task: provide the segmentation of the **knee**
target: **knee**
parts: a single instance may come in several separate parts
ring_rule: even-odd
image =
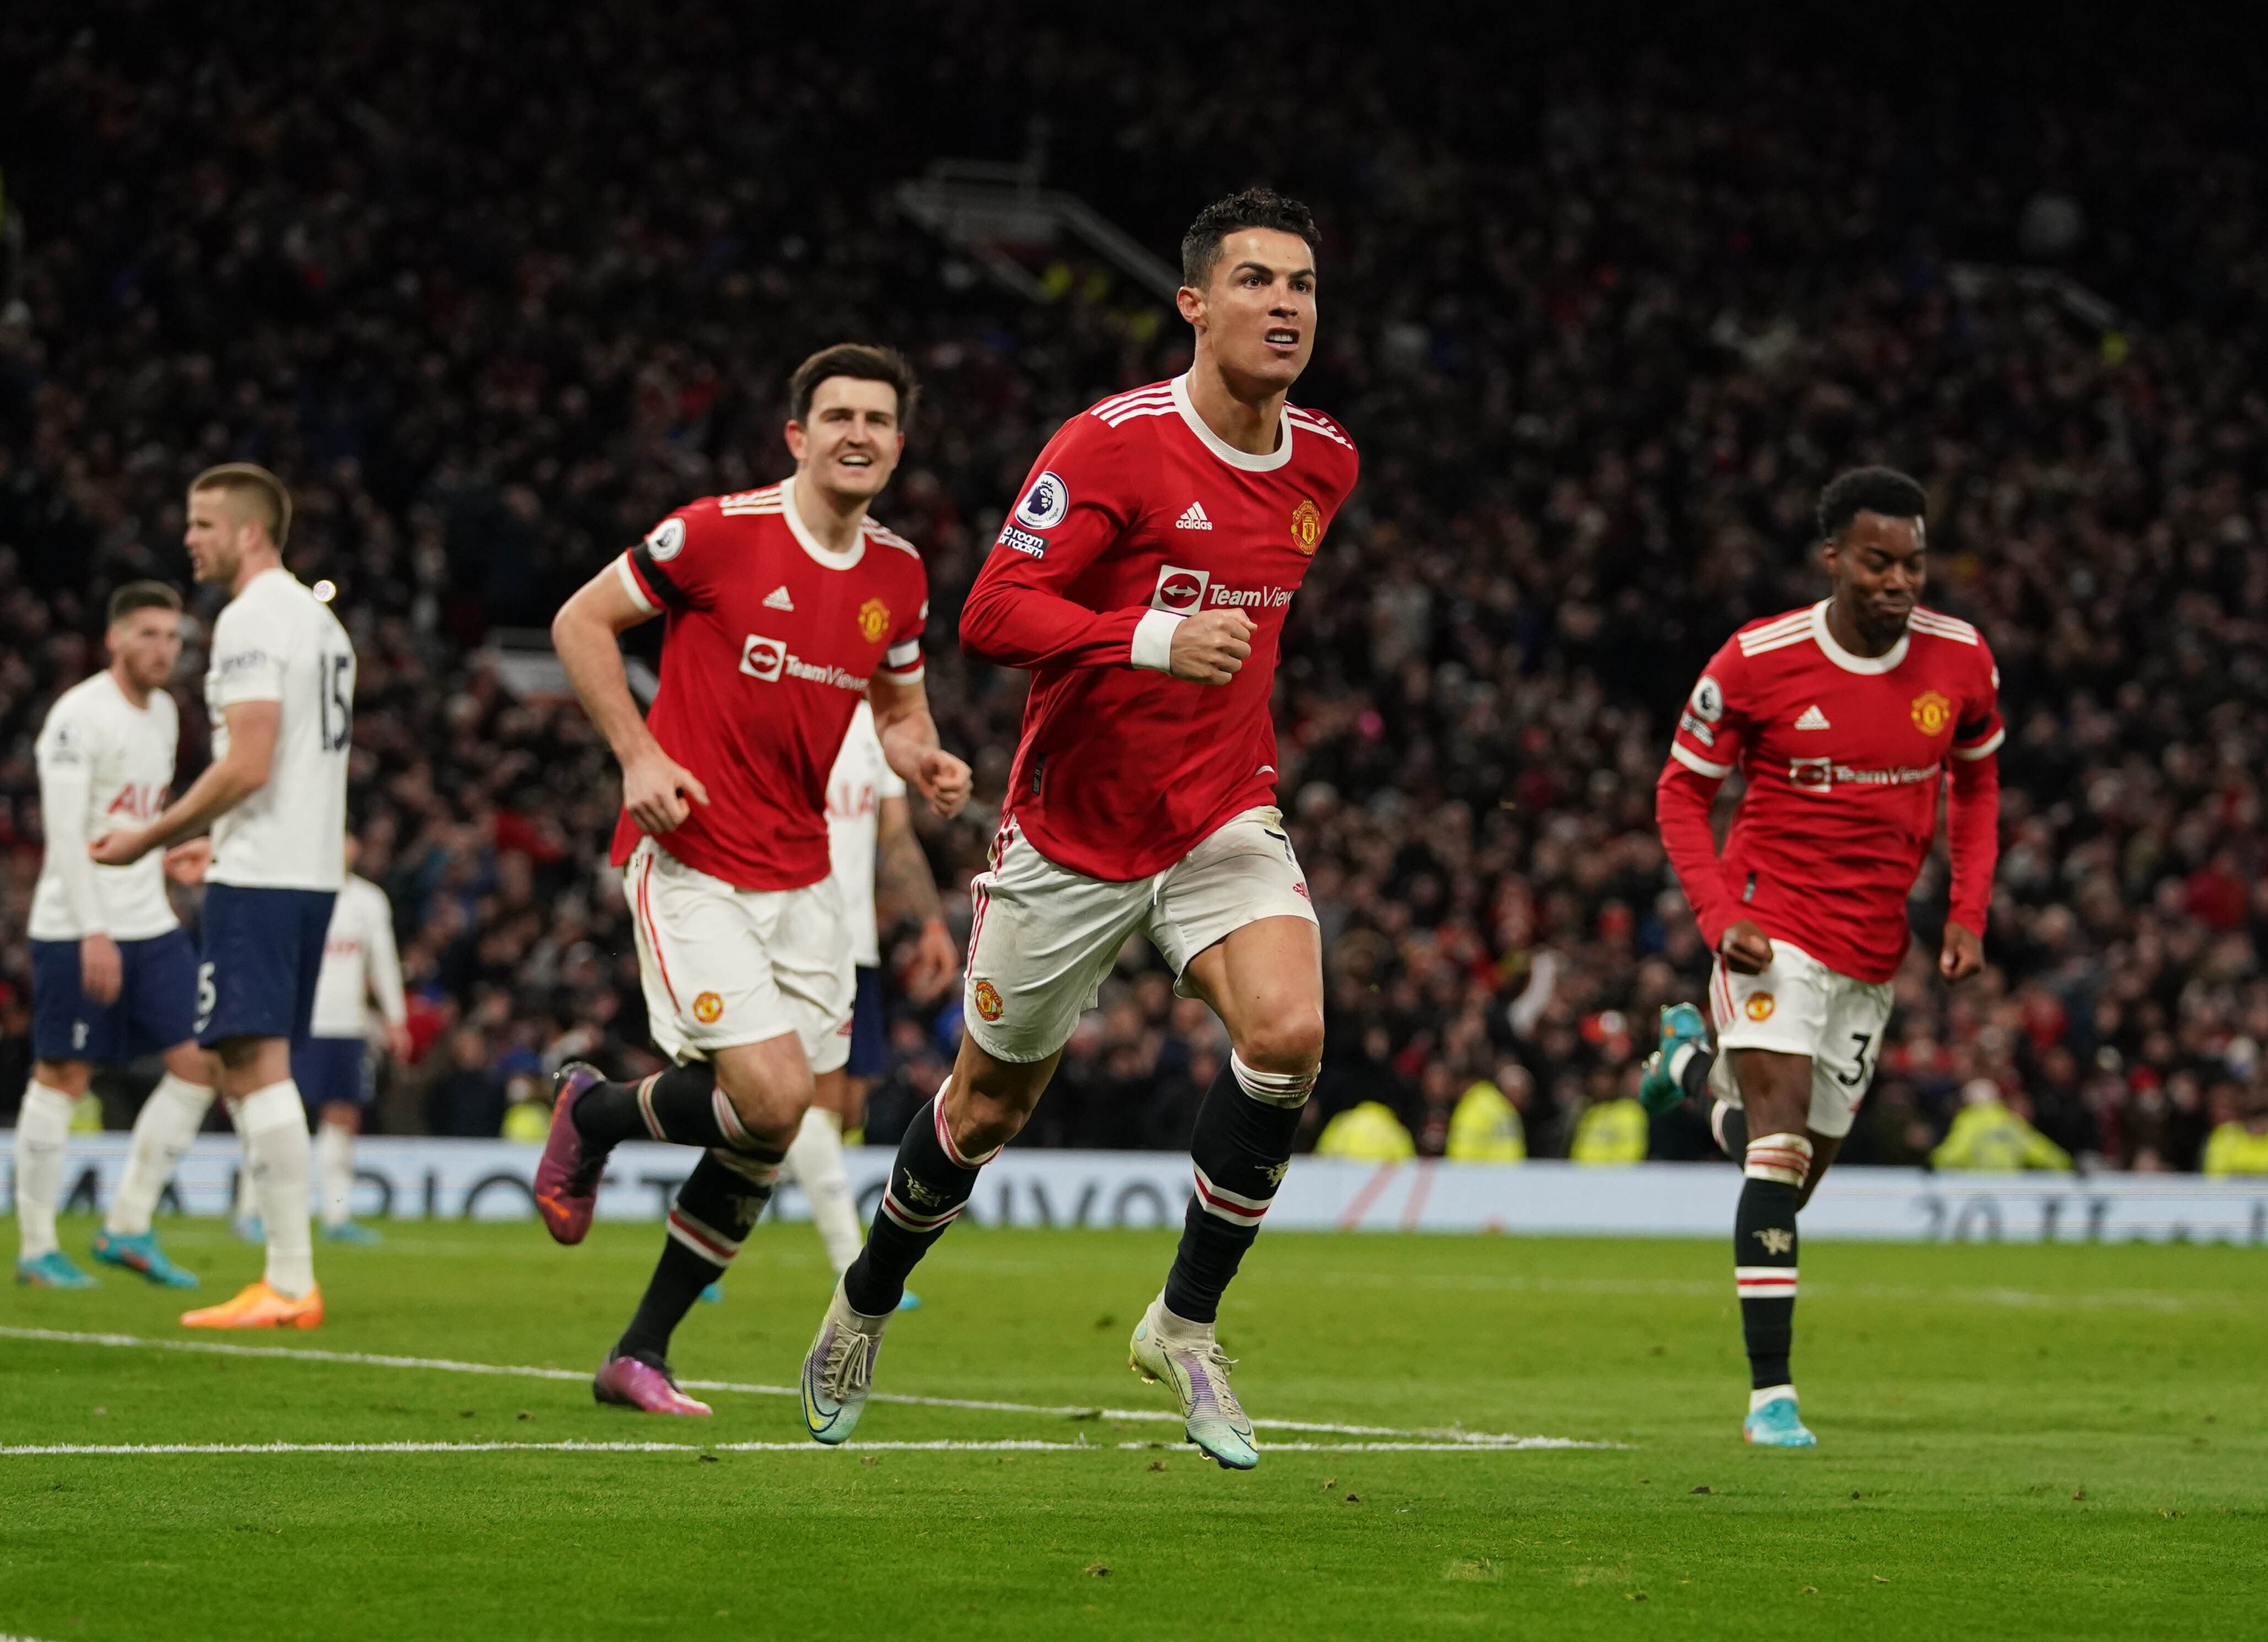
[[[1252,1070],[1281,1074],[1298,1074],[1312,1071],[1321,1064],[1325,1028],[1321,1009],[1312,998],[1302,998],[1293,1005],[1265,1011],[1259,1020],[1237,1036],[1234,1047],[1239,1057]]]
[[[1027,1123],[1036,1102],[1024,1098],[1020,1091],[1005,1093],[988,1093],[968,1087],[959,1101],[947,1101],[946,1112],[946,1128],[955,1148],[967,1157],[992,1152],[1013,1138]]]
[[[762,1144],[784,1147],[793,1138],[813,1098],[814,1081],[807,1065],[799,1057],[758,1068],[739,1057],[720,1057],[716,1067],[718,1085],[751,1138]]]

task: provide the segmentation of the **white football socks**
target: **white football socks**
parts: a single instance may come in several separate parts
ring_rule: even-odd
[[[295,1083],[288,1079],[254,1092],[239,1103],[239,1118],[267,1244],[266,1280],[274,1291],[290,1300],[303,1297],[314,1287],[310,1212],[311,1147],[304,1106]]]
[[[350,1197],[354,1181],[353,1159],[354,1130],[342,1124],[326,1122],[318,1125],[313,1142],[313,1156],[319,1184],[321,1223],[328,1230],[345,1226],[350,1219]]]
[[[1752,1390],[1749,1403],[1749,1412],[1754,1413],[1772,1402],[1785,1398],[1791,1401],[1796,1401],[1796,1390],[1791,1383]]]
[[[127,1165],[104,1226],[112,1236],[137,1236],[149,1232],[157,1204],[200,1127],[215,1095],[211,1087],[191,1083],[169,1071],[161,1078],[135,1120]]]
[[[831,1263],[839,1277],[857,1257],[862,1247],[862,1230],[845,1169],[840,1115],[814,1106],[806,1109],[797,1135],[785,1152],[785,1164],[805,1193]]]
[[[33,1079],[27,1083],[17,1123],[15,1149],[14,1207],[19,1231],[19,1261],[33,1261],[59,1249],[55,1225],[66,1144],[74,1102],[70,1096]]]

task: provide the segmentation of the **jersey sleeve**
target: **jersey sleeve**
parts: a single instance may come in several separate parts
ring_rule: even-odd
[[[1085,667],[1144,666],[1165,671],[1173,630],[1181,618],[1139,607],[1097,612],[1065,596],[1064,590],[1121,537],[1139,511],[1125,445],[1127,436],[1085,413],[1065,424],[1041,453],[963,607],[960,634],[966,649],[998,665],[1028,668],[1047,666]]]
[[[881,679],[902,686],[920,682],[926,670],[922,644],[930,611],[926,593],[924,571],[921,597],[889,635],[888,643],[877,675]]]
[[[276,623],[263,625],[241,599],[225,608],[214,623],[210,668],[214,681],[210,696],[216,706],[225,707],[254,701],[282,701],[287,654]]]
[[[1725,780],[1737,769],[1748,726],[1742,703],[1744,666],[1737,639],[1725,644],[1712,659],[1683,706],[1670,750],[1672,758],[1697,775],[1713,781]]]
[[[711,607],[718,580],[732,557],[724,519],[717,497],[702,498],[669,514],[617,560],[617,574],[634,601],[647,615]]]
[[[107,924],[92,860],[85,845],[92,804],[92,727],[67,710],[52,715],[34,745],[46,848],[73,918],[83,934],[107,933]]]
[[[1989,648],[1980,636],[1976,647],[1978,652],[1971,685],[1962,703],[1950,753],[1955,760],[1974,762],[1994,754],[2005,740],[2005,728],[1998,705],[1999,669]]]

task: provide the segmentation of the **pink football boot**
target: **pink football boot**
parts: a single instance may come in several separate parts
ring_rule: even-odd
[[[594,1155],[573,1123],[573,1106],[585,1090],[604,1079],[600,1071],[586,1064],[574,1061],[563,1067],[555,1079],[555,1099],[546,1145],[534,1175],[534,1199],[547,1228],[556,1242],[571,1245],[580,1242],[587,1233],[594,1212],[596,1191],[604,1164],[604,1153]]]
[[[681,1393],[666,1366],[658,1367],[631,1357],[616,1356],[604,1363],[592,1383],[595,1402],[629,1407],[647,1412],[687,1416],[709,1416],[713,1412],[710,1406]]]

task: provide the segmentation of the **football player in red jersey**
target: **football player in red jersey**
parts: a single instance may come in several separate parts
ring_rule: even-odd
[[[1977,974],[1997,850],[1999,715],[1995,662],[1975,628],[1918,604],[1926,579],[1925,492],[1911,477],[1873,467],[1840,475],[1822,494],[1817,518],[1833,594],[1821,604],[1745,626],[1713,657],[1686,704],[1656,792],[1659,829],[1701,931],[1717,955],[1710,991],[1718,1049],[1710,1053],[1697,1012],[1682,1004],[1664,1012],[1662,1048],[1649,1063],[1642,1093],[1657,1111],[1686,1093],[1715,1095],[1714,1126],[1727,1152],[1743,1154],[1745,1179],[1735,1221],[1735,1277],[1753,1381],[1746,1440],[1771,1446],[1811,1447],[1815,1440],[1800,1421],[1789,1364],[1797,1275],[1797,1214],[1837,1152],[1872,1077],[1893,1001],[1890,982],[1908,946],[1907,897],[1933,841],[1944,774],[1953,885],[1937,968],[1949,983]],[[1718,788],[1738,768],[1748,782],[1720,856],[1709,819]]]
[[[705,1149],[675,1198],[661,1260],[636,1315],[593,1381],[599,1400],[674,1414],[710,1411],[676,1389],[666,1358],[671,1333],[703,1288],[721,1277],[768,1198],[814,1091],[814,1078],[843,1064],[854,990],[850,930],[830,872],[825,784],[859,700],[870,700],[887,762],[942,816],[957,813],[970,791],[967,764],[940,748],[922,684],[926,576],[917,550],[865,515],[897,466],[916,385],[903,358],[887,350],[846,343],[814,354],[792,376],[786,439],[797,469],[777,486],[696,501],[675,512],[575,593],[554,621],[555,643],[572,685],[622,766],[623,805],[613,850],[632,913],[652,1041],[675,1064],[636,1084],[611,1083],[587,1064],[562,1068],[535,1197],[554,1238],[575,1243],[586,1233],[607,1153],[622,1140],[649,1138]],[[666,616],[659,693],[643,718],[628,690],[616,635],[659,614]]]
[[[873,1351],[911,1269],[966,1204],[981,1168],[1021,1128],[1047,1085],[1064,1043],[1130,934],[1145,933],[1177,972],[1179,990],[1209,1002],[1229,1028],[1233,1056],[1203,1101],[1193,1141],[1196,1187],[1173,1271],[1133,1335],[1133,1366],[1178,1394],[1190,1439],[1225,1465],[1248,1469],[1258,1457],[1212,1332],[1219,1301],[1278,1189],[1320,1060],[1323,1027],[1319,934],[1300,870],[1274,803],[1276,755],[1270,700],[1279,637],[1292,596],[1358,473],[1353,445],[1332,421],[1285,402],[1314,348],[1316,231],[1304,206],[1257,188],[1208,207],[1184,237],[1179,309],[1196,334],[1189,373],[1101,401],[1066,423],[1043,450],[965,604],[961,631],[967,649],[1033,674],[1023,730],[989,871],[976,880],[962,1044],[952,1076],[909,1127],[864,1252],[845,1274],[804,1366],[804,1406],[811,1434],[828,1443],[849,1437],[868,1394]]]

